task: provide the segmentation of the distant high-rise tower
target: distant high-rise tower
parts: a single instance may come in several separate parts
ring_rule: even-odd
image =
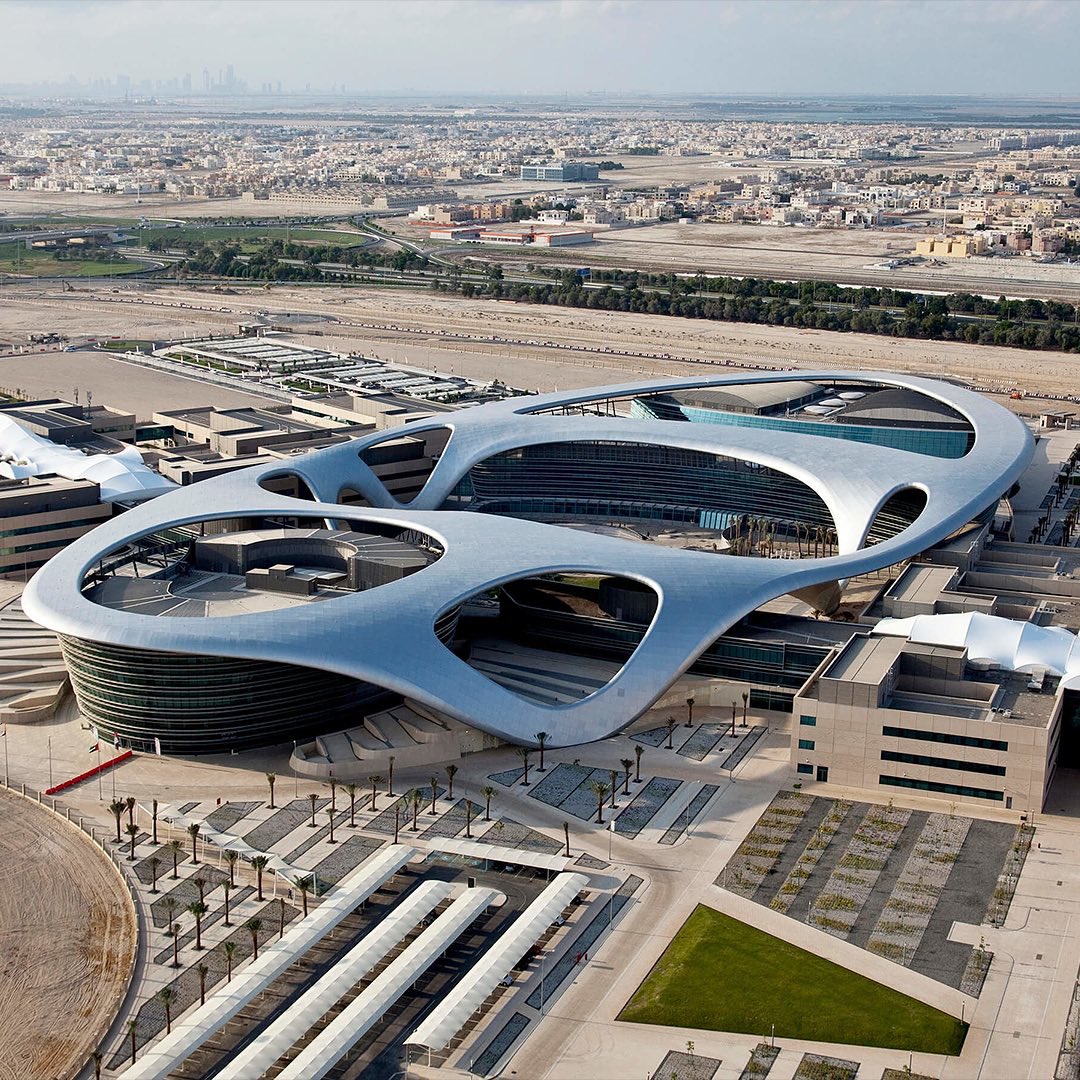
[[[203,75],[203,89],[204,93],[209,93],[210,89],[210,74],[208,70],[204,68]]]

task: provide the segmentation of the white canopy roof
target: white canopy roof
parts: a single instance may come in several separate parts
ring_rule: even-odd
[[[453,892],[453,886],[445,882],[426,882],[419,885],[406,899],[387,914],[368,934],[282,1014],[278,1017],[238,1054],[230,1059],[217,1075],[220,1080],[247,1080],[261,1076],[380,961],[422,920]]]
[[[457,983],[454,987],[427,1017],[404,1041],[408,1044],[422,1045],[434,1050],[443,1049],[532,945],[559,914],[587,884],[587,878],[581,874],[561,874],[537,897],[500,938]]]
[[[222,985],[206,999],[205,1004],[173,1026],[173,1031],[122,1074],[125,1080],[162,1080],[175,1068],[238,1013],[294,962],[374,893],[379,887],[418,853],[416,849],[403,845],[392,845],[375,855],[342,881],[332,894],[309,915],[287,931],[282,938],[264,947],[259,956],[230,981]]]
[[[1007,670],[1043,668],[1062,678],[1064,687],[1080,686],[1080,643],[1076,635],[1061,627],[1044,627],[1028,622],[969,612],[955,614],[921,615],[903,619],[884,619],[873,628],[876,634],[906,637],[913,642],[967,649],[968,659],[989,661]]]
[[[86,454],[77,449],[61,445],[26,430],[8,416],[0,415],[0,477],[16,479],[46,475],[55,475],[74,480],[85,479],[99,484],[101,501],[152,497],[174,489],[178,486],[172,481],[155,473],[145,464],[139,451],[134,446],[126,446],[116,454]]]
[[[513,848],[477,841],[452,837],[432,839],[428,845],[431,850],[508,864],[526,866],[558,872],[565,870],[573,861],[564,856]]]
[[[448,948],[485,908],[502,896],[495,889],[475,888],[466,890],[445,912],[414,941],[279,1074],[280,1080],[321,1080],[343,1055],[379,1021],[386,1012]]]

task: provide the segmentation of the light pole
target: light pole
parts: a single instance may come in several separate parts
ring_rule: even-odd
[[[49,773],[49,785],[51,789],[54,785],[53,774],[52,747],[51,735],[48,739],[48,751]]]

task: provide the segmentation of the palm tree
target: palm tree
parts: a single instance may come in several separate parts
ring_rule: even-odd
[[[334,822],[335,812],[332,807],[328,807],[326,813],[327,811],[329,826],[329,844],[333,845],[337,842],[334,837]]]
[[[238,947],[236,941],[225,941],[222,947],[227,967],[227,982],[231,982],[234,957]]]
[[[354,783],[349,783],[344,786],[350,800],[350,815],[349,828],[355,828],[355,804],[358,791],[358,786]]]
[[[308,914],[308,893],[312,890],[314,883],[314,879],[312,875],[308,875],[296,879],[295,884],[300,893],[302,901],[303,916],[306,918]]]
[[[393,797],[393,774],[395,759],[395,755],[390,755],[388,758],[388,797]]]
[[[94,1067],[95,1080],[101,1080],[101,1071],[104,1054],[99,1050],[92,1051],[92,1060]]]
[[[130,1019],[127,1023],[127,1029],[130,1040],[131,1052],[131,1062],[134,1064],[136,1060],[137,1038],[137,1029],[138,1023],[137,1019]]]
[[[262,920],[257,917],[251,917],[243,924],[251,936],[253,960],[258,960],[258,935],[262,928]]]
[[[176,880],[178,876],[177,866],[179,858],[183,851],[183,842],[174,838],[169,841],[167,845],[172,857],[173,869],[171,877]]]
[[[641,759],[645,749],[640,744],[636,744],[634,749],[635,755],[635,783],[641,783],[640,770]]]
[[[136,798],[129,796],[124,801],[125,806],[129,819],[129,825],[135,825],[135,810],[137,803]]]
[[[539,758],[538,771],[542,773],[546,771],[545,764],[545,747],[550,735],[545,731],[535,733],[534,738],[536,739],[539,750]]]
[[[116,841],[119,845],[121,841],[121,819],[127,805],[121,800],[115,800],[109,804],[108,809],[114,816],[116,828]]]
[[[166,913],[167,920],[166,927],[166,936],[171,935],[173,916],[178,904],[177,900],[171,896],[167,896],[161,902],[162,906]]]
[[[412,789],[407,796],[412,808],[412,824],[411,831],[416,832],[418,831],[417,819],[420,808],[424,800],[423,793],[418,789]]]
[[[670,716],[667,720],[668,735],[666,749],[673,750],[673,732],[677,724],[676,718]]]
[[[598,814],[597,819],[597,824],[603,824],[603,820],[602,813],[609,788],[607,784],[598,780],[591,780],[588,785],[589,789],[597,799]]]
[[[227,927],[231,925],[229,917],[229,902],[230,896],[233,886],[231,882],[227,880],[222,883],[224,895],[224,912],[223,925]]]
[[[130,846],[129,861],[135,861],[136,855],[136,841],[139,831],[138,825],[129,824],[125,827],[125,831],[130,838]]]
[[[395,801],[394,806],[395,819],[394,830],[394,844],[397,844],[399,840],[401,803]]]
[[[743,719],[742,726],[747,727],[747,715],[749,692],[745,691],[742,693],[743,709]]]
[[[618,770],[614,769],[609,770],[610,782],[610,792],[611,800],[610,805],[612,809],[616,809],[616,800],[618,776]]]
[[[173,962],[172,966],[179,969],[180,965],[178,956],[179,940],[181,926],[178,921],[173,923],[171,928],[173,945]]]
[[[448,800],[452,802],[454,797],[453,790],[455,777],[458,771],[458,766],[455,764],[448,764],[445,769],[448,779]]]
[[[381,775],[373,774],[370,779],[371,781],[371,798],[370,811],[374,812],[376,810],[377,786],[383,779]]]
[[[472,814],[472,803],[466,796],[465,800],[466,818],[466,827],[465,834],[466,838],[472,838],[471,830]]]
[[[158,871],[161,860],[158,856],[154,855],[148,860],[151,876],[151,893],[156,895],[159,891],[157,885]]]
[[[158,800],[154,799],[152,802],[152,843],[156,846],[158,843],[158,834],[157,830],[158,820]]]
[[[692,727],[693,708],[695,703],[695,699],[692,695],[686,698],[686,702],[688,711],[686,725],[688,727]]]
[[[192,823],[186,827],[191,839],[193,865],[198,865],[197,844],[197,840],[200,829],[199,823]]]
[[[437,792],[438,777],[433,775],[429,778],[429,782],[431,793],[431,804],[430,811],[432,814],[436,814]]]
[[[485,821],[491,821],[490,811],[492,798],[496,795],[496,789],[490,785],[483,788],[481,792],[485,799]]]
[[[166,1033],[171,1034],[171,1008],[172,1002],[175,996],[175,991],[169,986],[165,986],[157,992],[157,996],[162,1003],[164,1007],[166,1022]]]
[[[255,869],[257,878],[257,898],[259,902],[263,902],[263,873],[269,861],[268,857],[263,855],[260,855],[251,857],[250,861],[253,868]]]
[[[275,804],[274,791],[276,778],[276,774],[273,772],[267,772],[266,777],[269,787],[270,798],[269,802],[269,806],[271,810],[275,809]]]
[[[516,753],[523,762],[523,786],[529,786],[528,772],[529,768],[529,756],[531,752],[529,748],[525,747],[518,747]]]
[[[569,821],[564,821],[563,826],[565,843],[566,857],[570,858]]]
[[[630,770],[634,763],[632,759],[628,758],[624,758],[619,760],[623,768],[625,774],[624,781],[624,795],[629,795]]]
[[[315,818],[318,795],[315,793],[310,793],[308,797],[309,797],[311,809],[311,820],[308,827],[316,828]]]
[[[206,983],[210,968],[204,963],[200,963],[196,969],[199,978],[200,988],[200,1006],[205,1005]]]
[[[336,791],[337,783],[331,772],[329,779],[329,783],[331,794],[331,809],[336,810]]]
[[[201,940],[201,924],[203,916],[209,911],[208,907],[202,900],[193,902],[188,905],[186,910],[193,915],[195,922],[196,937],[195,942],[195,946],[196,951],[201,951],[203,947]]]
[[[228,868],[230,888],[235,886],[235,871],[236,865],[239,859],[239,853],[233,850],[228,850],[224,852],[224,858]]]
[[[285,901],[284,897],[279,897],[279,940],[283,937],[285,922]]]

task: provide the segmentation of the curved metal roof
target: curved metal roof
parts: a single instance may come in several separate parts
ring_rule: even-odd
[[[100,526],[57,555],[34,577],[23,596],[24,609],[34,620],[63,635],[151,650],[269,660],[333,671],[384,687],[496,735],[531,744],[537,731],[549,732],[551,746],[603,739],[638,717],[717,637],[757,606],[785,593],[880,568],[921,552],[979,514],[1019,477],[1033,453],[1032,435],[1016,416],[982,396],[947,384],[898,374],[799,371],[658,380],[506,400],[435,417],[298,457],[207,480],[133,509]],[[469,468],[501,451],[537,444],[581,441],[634,442],[684,448],[759,463],[804,482],[824,500],[837,527],[838,556],[787,561],[743,558],[662,547],[525,520],[439,509]],[[80,583],[102,556],[149,532],[190,522],[278,514],[397,525],[430,533],[445,549],[440,560],[401,581],[320,604],[213,619],[182,617],[161,619],[101,608],[81,593]],[[655,617],[637,650],[608,684],[579,702],[553,707],[522,699],[474,670],[438,641],[432,626],[439,615],[470,597],[510,580],[558,572],[616,574],[648,584],[660,598]],[[820,379],[837,388],[847,381],[909,388],[954,408],[972,424],[975,444],[965,458],[947,459],[805,433],[588,415],[537,415],[615,397],[701,387]],[[443,428],[451,437],[425,486],[406,507],[391,496],[360,456],[366,446]],[[875,515],[893,494],[911,487],[926,493],[927,505],[915,523],[883,544],[861,548]],[[302,477],[318,501],[299,500],[263,490],[258,481],[290,472]],[[373,507],[343,506],[335,503],[343,486],[364,494]]]

